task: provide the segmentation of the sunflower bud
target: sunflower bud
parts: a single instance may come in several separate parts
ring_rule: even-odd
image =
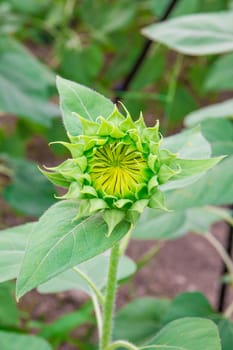
[[[134,224],[146,206],[153,208],[165,209],[163,195],[158,186],[168,181],[181,170],[176,160],[176,155],[162,148],[162,138],[159,132],[159,122],[153,127],[146,127],[142,115],[135,123],[127,110],[126,116],[122,115],[115,105],[113,113],[106,118],[99,117],[94,121],[87,120],[78,115],[82,128],[82,135],[70,136],[70,143],[60,142],[71,151],[72,158],[67,160],[55,168],[50,168],[43,172],[51,181],[57,185],[68,188],[67,193],[61,198],[80,200],[78,217],[87,216],[103,209],[103,216],[108,226],[110,235],[116,225],[125,218]]]

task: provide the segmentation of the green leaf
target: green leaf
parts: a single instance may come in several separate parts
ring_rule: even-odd
[[[80,114],[79,115],[89,120],[95,121],[98,116],[108,117],[113,111],[114,106],[111,101],[106,98],[93,90],[81,85],[62,78],[57,76],[57,85],[60,97],[62,111],[64,124],[67,131],[70,135],[75,136],[79,135],[81,132],[81,124],[77,116],[72,113]]]
[[[167,100],[164,104],[164,107],[167,112],[166,111],[166,116],[168,119],[168,124],[169,128],[173,128],[175,129],[179,123],[182,123],[184,117],[189,113],[199,107],[198,106],[197,103],[192,93],[191,93],[189,88],[188,88],[184,85],[180,83],[178,83],[175,91],[174,96],[169,104],[169,108],[167,105]]]
[[[91,304],[87,303],[82,306],[76,311],[67,313],[56,320],[50,324],[42,324],[41,330],[38,335],[48,340],[57,346],[67,340],[67,338],[72,330],[76,329],[86,323],[91,324],[95,322],[93,318],[93,308]]]
[[[82,290],[88,294],[91,294],[90,288],[86,282],[76,271],[72,270],[68,270],[59,275],[38,287],[38,291],[42,293],[54,293],[71,290]],[[78,264],[78,269],[87,276],[93,283],[96,286],[100,289],[102,289],[106,286],[109,257],[105,254],[97,256],[79,265]],[[130,259],[125,256],[120,259],[118,274],[118,280],[120,280],[128,277],[134,273],[136,269],[135,263]]]
[[[36,336],[17,334],[19,333],[14,333],[10,332],[0,331],[0,348],[3,350],[23,350],[27,349],[40,350],[52,350],[51,346],[43,339]]]
[[[162,347],[162,346],[169,347],[169,346],[175,350],[195,350],[199,349],[212,350],[221,350],[220,340],[217,328],[215,324],[211,321],[205,319],[199,318],[182,318],[172,322],[165,326],[155,337],[148,345],[150,345],[150,349],[154,349]]]
[[[204,86],[205,90],[208,91],[217,91],[232,90],[233,88],[233,73],[232,69],[233,63],[233,53],[226,55],[217,59],[211,66],[208,71]]]
[[[170,151],[174,153],[178,153],[179,158],[200,159],[209,158],[211,154],[211,149],[210,145],[207,141],[203,136],[201,130],[199,126],[188,130],[185,130],[177,134],[164,138],[162,145],[162,148],[168,149]]]
[[[94,215],[83,220],[74,220],[78,212],[78,206],[77,202],[68,200],[59,202],[50,208],[40,219],[32,233],[25,254],[17,283],[17,297],[19,298],[27,292],[50,279],[54,277],[58,274],[99,254],[110,248],[128,232],[130,224],[124,221],[117,227],[109,238],[106,237],[107,231],[107,226],[104,221],[101,214]]]
[[[202,122],[201,126],[203,134],[210,144],[212,149],[212,153],[214,156],[223,155],[221,154],[230,155],[228,156],[233,155],[233,124],[230,120],[218,118],[218,119],[207,120],[203,122]],[[221,162],[219,165],[220,166]]]
[[[200,55],[215,54],[232,51],[233,49],[233,11],[221,12],[216,13],[188,15],[176,18],[157,24],[153,24],[143,29],[142,33],[152,40],[160,42],[181,53],[191,55]]]
[[[198,208],[192,208],[184,210],[177,210],[174,212],[159,212],[152,209],[146,209],[142,215],[135,228],[133,232],[133,237],[136,239],[160,239],[164,240],[177,238],[189,232],[194,232],[199,233],[208,231],[211,225],[214,223],[222,220],[222,215],[214,212],[208,207],[202,207]],[[231,215],[228,211],[224,212],[224,214]],[[178,202],[179,197],[175,198]]]
[[[0,313],[0,328],[3,327],[18,327],[20,323],[19,314],[19,312],[16,305],[14,294],[15,290],[14,285],[13,283],[8,282],[6,283],[1,283],[0,286],[0,298],[1,302]]]
[[[0,231],[0,282],[1,282],[13,279],[17,277],[19,272],[20,265],[22,261],[27,242],[29,235],[34,227],[35,227],[35,223],[28,223],[23,225],[22,225]]]
[[[219,317],[218,319],[214,319],[214,320],[218,326],[219,331],[221,339],[222,346],[222,350],[232,350],[233,346],[233,324],[230,320]]]
[[[214,314],[214,311],[212,307],[209,303],[205,296],[201,293],[197,292],[190,292],[184,293],[178,295],[171,303],[164,318],[163,323],[165,324],[174,320],[185,317],[195,317],[208,318]]]
[[[27,160],[19,159],[7,158],[7,162],[9,166],[13,172],[12,181],[5,189],[3,193],[4,198],[6,202],[19,212],[32,216],[38,216],[42,214],[47,208],[55,202],[54,195],[56,191],[54,187],[38,170],[35,164]]]
[[[185,187],[174,190],[169,190],[164,192],[165,196],[165,202],[168,208],[172,210],[180,210],[193,207],[197,207],[207,205],[220,205],[231,204],[233,196],[233,185],[232,181],[233,175],[233,166],[232,168],[233,157],[228,157],[223,160],[216,166],[212,169],[197,182]]]
[[[48,127],[51,125],[51,117],[58,116],[59,114],[59,109],[53,104],[47,102],[49,97],[48,90],[49,86],[53,84],[53,76],[50,70],[44,66],[38,61],[18,43],[9,37],[3,35],[0,39],[0,111],[14,114],[23,117],[40,125]]]
[[[95,78],[99,72],[102,66],[103,62],[103,54],[99,46],[95,45],[89,45],[91,46],[80,47],[80,46],[73,48],[65,48],[61,53],[61,64],[60,68],[61,74],[65,76],[66,78],[71,79],[85,85],[92,84]]]
[[[156,332],[160,329],[162,320],[169,306],[170,302],[165,299],[155,299],[146,297],[134,300],[118,311],[115,320],[113,333],[113,337],[115,340],[119,339],[123,339],[131,342],[135,344],[142,344],[152,338]]]
[[[233,99],[231,99],[226,101],[215,104],[202,108],[187,115],[185,119],[185,125],[188,127],[192,127],[206,120],[218,118],[233,118]]]

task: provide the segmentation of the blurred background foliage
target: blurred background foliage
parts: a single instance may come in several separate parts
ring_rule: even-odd
[[[57,145],[47,146],[49,142],[67,139],[62,125],[55,82],[55,74],[95,89],[114,100],[119,97],[136,119],[142,110],[149,126],[159,118],[163,135],[170,135],[186,127],[192,127],[201,122],[201,131],[211,145],[213,156],[228,155],[225,159],[198,182],[182,189],[166,191],[167,204],[177,209],[177,213],[146,212],[134,234],[135,239],[166,239],[179,237],[191,230],[200,234],[209,229],[210,225],[226,214],[203,206],[210,205],[230,205],[233,197],[232,179],[233,123],[228,118],[233,116],[233,53],[229,51],[222,54],[213,53],[207,56],[201,53],[197,56],[184,55],[156,42],[151,43],[147,54],[139,68],[134,74],[126,91],[122,91],[122,86],[131,73],[134,65],[148,41],[141,33],[141,28],[161,20],[170,0],[97,0],[0,0],[0,191],[2,195],[0,202],[0,227],[5,228],[38,217],[54,202],[54,188],[38,170],[36,164],[56,165],[67,155],[65,149]],[[92,349],[87,340],[93,329],[93,319],[88,302],[81,310],[62,317],[45,329],[43,322],[31,322],[28,315],[20,315],[25,321],[25,332],[36,326],[43,337],[56,346],[70,338],[69,332],[86,321],[91,324],[83,344],[76,344],[84,349]],[[176,299],[172,303],[176,317],[170,314],[170,319],[186,316],[209,317],[219,324],[224,350],[233,350],[233,326],[231,322],[214,313],[207,301],[200,295],[188,296],[184,295],[176,298],[185,299],[189,311],[183,311],[183,304]],[[138,326],[134,311],[138,308],[149,324],[159,328],[168,320],[163,317],[169,301],[145,300],[134,302],[138,307],[128,305],[118,313],[116,338],[122,336],[129,340],[137,341],[128,333],[124,322],[126,315],[133,328]],[[178,0],[169,18],[202,13],[208,15],[225,11],[232,14],[233,4],[232,0]],[[7,282],[0,287],[0,298],[3,302],[0,311],[0,328],[14,330],[19,328],[19,315],[12,297],[14,289],[11,283]],[[148,336],[148,325],[141,329],[140,341]],[[192,309],[194,297],[200,308],[201,312]],[[227,35],[233,40],[232,19]],[[158,233],[152,231],[156,224],[163,229]],[[148,236],[141,230],[148,225]],[[192,141],[198,142],[194,131]],[[9,240],[8,247],[14,248]]]

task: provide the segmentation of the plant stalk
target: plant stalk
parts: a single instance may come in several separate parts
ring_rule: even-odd
[[[107,350],[110,344],[111,340],[111,336],[113,320],[115,302],[117,283],[117,276],[118,266],[120,255],[120,245],[118,241],[112,248],[110,257],[108,274],[104,306],[103,309],[103,322],[102,335],[100,341],[100,350]]]
[[[206,233],[202,236],[207,239],[209,242],[215,249],[218,253],[224,262],[227,268],[229,273],[233,276],[233,263],[231,259],[225,250],[225,249],[221,243],[209,232]]]

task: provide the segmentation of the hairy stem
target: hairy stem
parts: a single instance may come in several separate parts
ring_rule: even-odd
[[[118,265],[120,254],[120,244],[116,243],[112,248],[110,257],[108,274],[107,281],[105,300],[103,310],[103,319],[102,336],[100,340],[100,350],[107,350],[109,345],[111,341],[111,336],[113,320],[115,300],[117,283],[117,275]]]

